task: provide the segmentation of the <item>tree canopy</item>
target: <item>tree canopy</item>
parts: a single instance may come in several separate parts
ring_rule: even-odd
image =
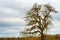
[[[40,33],[41,37],[41,40],[43,40],[43,36],[44,34],[52,23],[51,18],[52,20],[51,11],[52,13],[55,12],[55,13],[58,12],[54,9],[56,8],[54,8],[50,5],[48,4],[40,5],[34,4],[34,6],[30,9],[26,15],[25,20],[27,22],[27,26],[30,28],[25,29],[29,32],[21,32],[24,34],[31,34]],[[34,31],[32,31],[33,29]],[[36,29],[37,30],[35,30],[35,29]]]

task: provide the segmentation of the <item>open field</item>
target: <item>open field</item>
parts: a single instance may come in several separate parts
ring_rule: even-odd
[[[16,38],[0,38],[0,40],[40,40],[40,37],[34,37],[30,36],[32,37],[26,37],[18,38],[20,37]],[[45,40],[60,40],[60,35],[45,35],[44,39],[45,37]]]

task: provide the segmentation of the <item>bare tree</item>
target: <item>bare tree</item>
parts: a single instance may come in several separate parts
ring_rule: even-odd
[[[39,32],[41,36],[41,40],[44,40],[44,34],[51,24],[52,24],[51,20],[52,16],[51,18],[51,12],[55,12],[56,13],[57,12],[52,6],[48,4],[40,5],[35,4],[32,8],[32,9],[29,10],[25,18],[25,20],[27,23],[28,28],[30,26],[32,27],[26,30],[30,31],[25,34],[33,34]],[[31,31],[35,29],[39,29],[38,30],[31,32]]]

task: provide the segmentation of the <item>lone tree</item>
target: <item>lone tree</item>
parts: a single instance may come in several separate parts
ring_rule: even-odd
[[[41,40],[44,40],[44,34],[49,27],[52,23],[51,21],[52,17],[51,16],[51,12],[55,12],[56,13],[57,12],[52,6],[48,4],[40,5],[35,4],[28,12],[25,18],[26,23],[27,21],[27,26],[30,28],[25,29],[30,32],[22,32],[22,34],[29,34],[40,33],[41,37]],[[39,29],[37,30],[32,32],[32,30],[34,30],[35,29]]]

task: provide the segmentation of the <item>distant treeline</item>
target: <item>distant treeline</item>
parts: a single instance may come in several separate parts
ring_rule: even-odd
[[[40,40],[40,37],[35,37],[32,36],[28,37],[24,37],[12,38],[0,38],[0,40]],[[44,35],[44,39],[47,40],[60,40],[60,35]]]

